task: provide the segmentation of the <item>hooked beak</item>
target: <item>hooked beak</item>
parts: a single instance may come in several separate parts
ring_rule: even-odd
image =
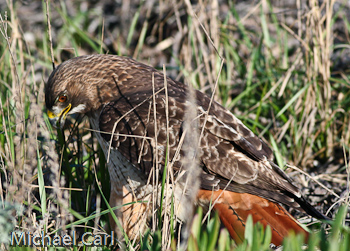
[[[65,123],[66,117],[68,113],[71,109],[71,104],[68,105],[68,106],[63,109],[57,114],[56,114],[49,110],[47,112],[49,118],[52,125],[56,128],[58,128],[58,127],[62,129]]]

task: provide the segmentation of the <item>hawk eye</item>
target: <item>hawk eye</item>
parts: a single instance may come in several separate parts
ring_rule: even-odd
[[[59,95],[58,101],[62,103],[66,102],[67,100],[67,96],[65,95],[61,95],[60,97]]]

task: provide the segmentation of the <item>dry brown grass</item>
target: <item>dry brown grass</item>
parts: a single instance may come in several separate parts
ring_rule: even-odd
[[[1,209],[6,210],[5,202],[14,205],[18,209],[11,212],[17,221],[7,222],[15,225],[19,230],[37,234],[41,231],[49,232],[53,229],[64,228],[72,218],[66,209],[69,207],[67,191],[60,189],[66,185],[61,178],[58,156],[54,143],[51,139],[51,135],[43,116],[43,96],[44,81],[35,81],[34,61],[28,59],[31,53],[20,29],[20,21],[17,17],[14,5],[10,4],[8,13],[0,13],[0,30],[2,37],[2,80],[1,111],[2,128],[1,161],[2,165],[1,182]],[[45,184],[48,188],[46,192],[44,188]],[[8,243],[8,238],[2,245]],[[10,234],[6,231],[3,235]]]

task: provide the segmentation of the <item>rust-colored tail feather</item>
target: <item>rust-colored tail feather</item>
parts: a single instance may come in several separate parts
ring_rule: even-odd
[[[206,190],[200,190],[198,196],[199,200],[203,202],[208,201],[212,201],[214,204],[214,209],[218,211],[220,219],[228,230],[231,236],[237,243],[241,243],[244,239],[245,226],[248,216],[251,215],[254,223],[259,222],[265,227],[269,225],[272,232],[272,238],[271,242],[277,246],[281,245],[284,237],[286,237],[292,230],[296,233],[302,233],[307,239],[308,235],[308,232],[304,230],[296,220],[283,208],[278,204],[267,200],[257,196],[245,193],[237,193],[219,190],[214,192]]]

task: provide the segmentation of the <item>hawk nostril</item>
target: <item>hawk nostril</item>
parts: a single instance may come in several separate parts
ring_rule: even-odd
[[[56,116],[52,111],[48,110],[47,113],[48,117],[51,119],[55,118]]]

